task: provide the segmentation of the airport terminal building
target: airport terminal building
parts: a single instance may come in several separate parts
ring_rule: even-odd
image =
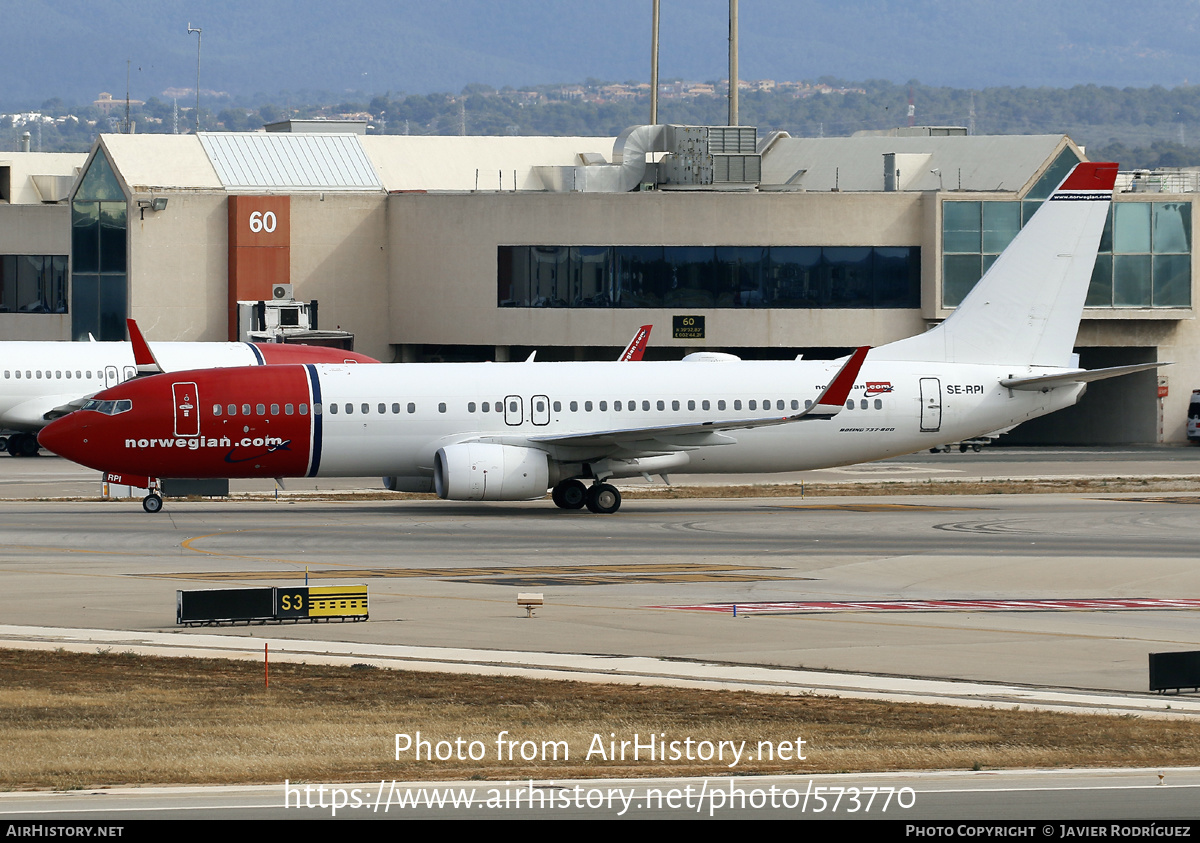
[[[717,350],[755,358],[834,357],[857,345],[878,345],[915,334],[946,317],[1083,153],[1067,136],[967,136],[962,130],[927,128],[841,138],[760,137],[752,127],[635,126],[617,138],[365,136],[354,126],[293,122],[261,132],[184,135],[102,135],[88,155],[0,154],[0,336],[6,339],[124,339],[126,316],[135,317],[151,341],[236,339],[245,331],[246,301],[319,302],[320,327],[352,333],[356,350],[390,361],[524,359],[611,359],[641,324],[654,325],[647,357],[674,360],[693,350]],[[1084,444],[1183,442],[1188,397],[1200,382],[1200,336],[1194,315],[1194,183],[1183,174],[1122,174],[1094,273],[1076,350],[1087,368],[1167,359],[1174,367],[1093,384],[1080,406],[1024,425],[1009,440]]]

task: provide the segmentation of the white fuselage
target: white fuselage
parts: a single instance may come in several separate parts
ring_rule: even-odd
[[[437,449],[468,440],[535,447],[562,465],[622,457],[622,441],[631,459],[652,460],[655,453],[672,454],[669,471],[685,473],[774,472],[820,468],[886,458],[996,431],[1075,403],[1084,390],[1082,385],[1063,386],[1045,392],[1009,390],[998,385],[1001,378],[1030,373],[1009,367],[946,363],[872,362],[868,356],[844,409],[832,419],[801,420],[772,426],[673,436],[660,430],[639,437],[639,429],[785,417],[805,408],[839,369],[836,361],[580,363],[414,364],[367,367],[316,366],[322,408],[319,475],[336,476],[430,476]],[[571,435],[606,437],[617,444],[561,444],[553,438]],[[641,474],[636,463],[611,476]],[[662,473],[649,461],[648,474]]]

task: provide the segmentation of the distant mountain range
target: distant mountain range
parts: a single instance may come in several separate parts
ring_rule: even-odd
[[[651,0],[321,0],[0,0],[6,38],[0,54],[0,110],[34,107],[51,98],[87,104],[103,90],[123,99],[128,65],[131,96],[142,101],[171,89],[194,89],[198,38],[187,26],[201,27],[200,88],[226,93],[235,101],[316,94],[457,92],[470,83],[519,86],[586,80],[648,81]],[[977,0],[742,0],[740,7],[740,73],[741,79],[814,80],[819,78],[909,80],[954,87],[1107,85],[1119,87],[1187,85],[1200,56],[1200,4],[1150,0],[1131,6],[1110,0],[1009,0],[1003,4]],[[727,77],[727,0],[662,0],[661,77],[714,81]]]

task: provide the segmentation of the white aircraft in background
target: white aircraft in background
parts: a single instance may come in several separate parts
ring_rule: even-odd
[[[926,333],[835,361],[739,361],[729,355],[695,354],[677,362],[400,364],[372,366],[305,365],[199,371],[142,378],[101,392],[80,410],[47,426],[39,438],[44,447],[87,466],[124,475],[119,482],[146,486],[157,477],[206,478],[384,475],[389,489],[431,492],[450,500],[529,500],[551,493],[558,507],[614,513],[622,501],[610,479],[684,471],[691,474],[797,471],[876,460],[989,433],[1073,405],[1088,382],[1155,367],[1158,363],[1082,371],[1072,350],[1117,172],[1116,164],[1081,163],[1069,174],[950,317]],[[163,502],[152,487],[143,507],[157,512]]]
[[[0,430],[11,431],[4,446],[12,456],[34,456],[38,449],[36,433],[52,419],[78,408],[82,399],[136,376],[137,371],[131,342],[28,342],[0,342]],[[178,371],[202,368],[269,365],[285,363],[378,363],[373,358],[338,349],[292,344],[261,343],[169,342],[154,345],[164,371]]]

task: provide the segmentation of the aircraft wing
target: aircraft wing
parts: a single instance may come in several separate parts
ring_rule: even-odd
[[[1082,370],[1071,373],[1029,377],[1007,378],[1000,381],[1001,386],[1011,389],[1033,391],[1039,391],[1061,386],[1079,383],[1087,383],[1153,369],[1172,364],[1167,362],[1146,363],[1092,370]]]
[[[727,431],[743,430],[817,419],[829,419],[842,410],[870,347],[861,347],[855,351],[810,406],[800,412],[785,416],[717,420],[695,423],[643,426],[586,432],[524,437],[523,441],[530,443],[582,449],[592,452],[613,453],[665,453],[708,446],[732,444],[737,440],[722,434]]]

